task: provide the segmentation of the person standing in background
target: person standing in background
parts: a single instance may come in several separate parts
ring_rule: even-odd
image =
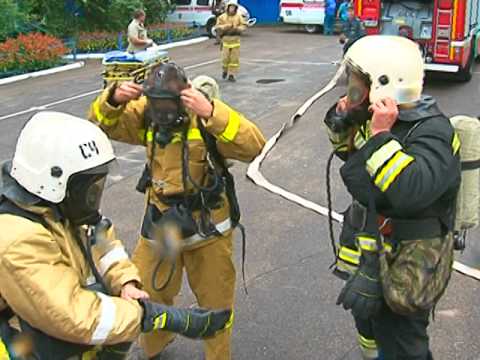
[[[331,35],[333,34],[333,30],[336,14],[336,1],[334,0],[326,0],[325,3],[325,8],[324,29],[324,35]]]
[[[138,8],[133,14],[133,19],[128,27],[128,42],[129,44],[127,50],[129,53],[133,53],[137,52],[142,51],[154,44],[153,40],[149,39],[147,35],[147,31],[144,25],[146,15],[144,11]]]
[[[367,35],[364,26],[362,22],[359,18],[355,16],[354,9],[350,3],[346,8],[348,18],[343,24],[342,32],[340,35],[339,42],[344,45],[343,51],[344,55],[352,45],[359,39]]]
[[[216,29],[220,34],[222,41],[222,78],[232,82],[236,81],[236,75],[238,74],[240,63],[240,36],[246,29],[247,25],[245,20],[242,15],[238,12],[238,0],[229,0],[226,5],[226,12],[217,19]]]
[[[343,1],[342,1],[338,8],[337,15],[337,19],[340,19],[342,22],[342,26],[347,20],[348,22],[348,10],[351,5],[349,0],[345,0]]]

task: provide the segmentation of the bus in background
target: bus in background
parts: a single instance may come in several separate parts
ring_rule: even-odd
[[[291,24],[304,25],[305,30],[309,33],[314,33],[319,31],[323,27],[325,14],[325,5],[323,0],[280,0],[280,19],[282,23]]]

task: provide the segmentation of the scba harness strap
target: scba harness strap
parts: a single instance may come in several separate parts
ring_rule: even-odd
[[[206,130],[200,118],[197,123],[199,133],[206,146],[210,161],[209,175],[212,181],[208,186],[201,186],[195,183],[189,173],[188,134],[189,130],[185,129],[182,138],[183,145],[182,156],[182,178],[184,189],[187,189],[187,181],[190,181],[196,190],[195,194],[184,194],[159,199],[171,208],[162,214],[156,209],[155,216],[151,216],[152,210],[147,208],[142,227],[142,236],[148,239],[152,239],[150,228],[161,225],[164,216],[178,219],[177,223],[187,241],[183,241],[186,246],[204,240],[208,240],[215,236],[221,236],[226,231],[238,227],[242,235],[242,275],[245,291],[248,295],[245,277],[246,249],[246,235],[244,226],[240,222],[241,214],[235,187],[234,177],[229,171],[225,159],[218,150],[216,145],[217,139]],[[210,210],[216,208],[221,201],[221,195],[225,190],[230,209],[230,217],[218,225],[211,222]],[[166,280],[161,286],[157,286],[157,274],[161,265],[166,260],[165,256],[160,256],[152,276],[152,288],[157,291],[162,291],[168,286],[176,267],[173,261]],[[136,189],[144,194],[153,181],[150,168],[147,163]],[[193,219],[192,212],[199,209],[201,215],[198,223]],[[155,144],[152,144],[152,159],[153,153]]]
[[[63,341],[50,336],[34,327],[19,317],[22,333],[30,337],[34,348],[34,353],[32,359],[39,360],[81,360],[98,358],[97,355],[106,356],[101,358],[113,360],[118,359],[124,359],[131,345],[127,343],[101,349],[92,345],[84,345]],[[40,224],[47,229],[49,228],[48,224],[45,219],[41,216],[21,208],[4,196],[0,194],[0,215],[7,214],[24,218],[36,223]],[[3,340],[5,336],[16,331],[9,326],[8,320],[15,315],[8,309],[0,314],[0,336]],[[100,286],[97,273],[97,283],[87,287],[93,291],[98,291],[106,293],[104,286]],[[87,258],[91,255],[81,243],[81,249],[91,267],[95,265]]]

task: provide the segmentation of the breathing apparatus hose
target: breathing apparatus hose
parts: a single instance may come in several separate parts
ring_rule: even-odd
[[[189,153],[187,135],[188,129],[185,129],[182,135],[183,145],[182,153],[183,163],[183,169],[182,173],[184,188],[185,191],[187,188],[187,178],[197,191],[203,193],[214,192],[220,185],[221,177],[217,174],[215,174],[213,184],[210,186],[202,186],[195,182],[190,173],[189,168]],[[242,224],[238,223],[237,226],[240,230],[242,238],[242,280],[245,293],[248,295],[248,291],[246,281],[246,272],[245,268],[246,260],[246,233],[245,228]],[[214,231],[209,232],[201,231],[205,237],[216,236],[222,236],[214,226]],[[202,204],[202,215],[204,211],[209,211],[207,204]],[[209,135],[205,133],[202,123],[199,126],[200,131],[204,133],[204,137]],[[207,151],[210,151],[208,142],[207,145]],[[203,120],[199,119],[200,123]],[[207,220],[203,218],[202,221]]]
[[[213,185],[209,187],[202,186],[195,182],[191,176],[189,169],[189,156],[187,136],[188,131],[188,127],[185,127],[182,132],[182,179],[184,190],[184,207],[190,211],[187,200],[187,182],[190,181],[195,189],[201,192],[212,192],[219,186],[219,177],[215,175]],[[176,271],[176,263],[175,259],[169,259],[172,263],[166,280],[159,286],[157,286],[158,275],[161,267],[167,259],[168,255],[162,254],[153,271],[151,279],[151,285],[153,290],[159,292],[165,290],[170,283]],[[219,235],[215,228],[215,232],[203,234],[206,237],[214,235]],[[164,239],[164,243],[169,240]]]
[[[75,233],[75,238],[85,259],[86,259],[89,266],[90,267],[96,281],[102,288],[103,292],[108,295],[109,293],[108,288],[102,277],[98,271],[95,263],[93,259],[92,250],[93,241],[96,237],[97,231],[105,231],[109,229],[112,224],[110,220],[106,218],[102,218],[98,224],[94,226],[92,225],[88,227],[86,235],[86,246],[82,243],[80,232],[80,228],[76,228]]]
[[[335,154],[335,150],[331,152],[328,158],[326,168],[326,192],[327,196],[328,218],[329,234],[330,236],[331,244],[334,255],[334,263],[330,267],[330,268],[334,266],[336,262],[338,254],[338,251],[336,246],[335,237],[333,226],[333,215],[332,217],[333,209],[332,195],[331,186],[331,170],[332,164]]]
[[[159,292],[165,290],[171,281],[175,273],[176,269],[176,261],[172,259],[172,265],[171,265],[167,279],[159,286],[155,285],[157,284],[157,279],[159,271],[161,266],[164,262],[167,256],[163,255],[164,256],[161,256],[154,269],[151,280],[151,286],[154,291]]]
[[[213,192],[218,186],[220,181],[218,176],[214,176],[214,183],[210,186],[203,186],[197,183],[191,176],[189,169],[189,155],[188,142],[187,135],[188,129],[185,129],[182,134],[183,147],[182,151],[183,165],[182,163],[183,168],[184,184],[184,190],[186,193],[186,185],[187,179],[193,185],[196,190],[203,192]]]

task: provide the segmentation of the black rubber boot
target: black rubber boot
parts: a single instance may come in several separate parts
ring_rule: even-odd
[[[232,75],[231,74],[228,78],[228,81],[232,82],[236,82],[236,80],[234,76]]]
[[[226,80],[225,79],[227,78],[228,74],[226,71],[223,71],[222,75],[222,79]]]

